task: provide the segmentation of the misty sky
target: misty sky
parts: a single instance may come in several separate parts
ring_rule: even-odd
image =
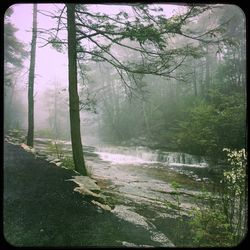
[[[39,39],[37,41],[36,70],[35,92],[39,90],[47,85],[52,81],[57,80],[63,82],[67,80],[67,57],[65,54],[59,53],[54,49],[50,45],[42,48],[38,47],[45,43]],[[32,22],[32,4],[17,4],[13,6],[14,13],[11,17],[12,22],[18,30],[16,33],[17,38],[21,41],[27,44],[27,49],[30,50]],[[49,28],[55,26],[53,20],[38,13],[38,28]],[[38,4],[38,8],[41,9],[49,10],[54,7],[50,4]],[[29,57],[25,64],[28,70],[29,64]]]
[[[35,92],[39,91],[47,86],[54,81],[59,81],[62,85],[67,86],[67,55],[58,52],[49,45],[42,48],[38,48],[45,42],[38,38],[37,42],[36,71]],[[27,45],[26,49],[30,50],[31,37],[32,17],[32,4],[16,4],[12,6],[14,12],[11,17],[11,21],[19,31],[15,33],[18,39],[23,42]],[[130,8],[122,5],[121,6],[115,5],[92,5],[90,9],[96,12],[104,12],[110,15],[115,14],[124,9],[129,12]],[[38,14],[38,28],[48,28],[55,27],[55,21],[48,17]],[[56,8],[64,6],[61,4],[38,4],[38,9],[41,10],[54,11]],[[173,11],[179,7],[175,5],[160,5],[163,7],[164,11],[167,16],[173,14]],[[29,58],[25,62],[26,70],[28,70],[29,66]],[[28,76],[26,73],[26,78]]]
[[[53,83],[57,82],[57,85],[61,85],[61,90],[68,86],[68,68],[67,51],[64,53],[59,53],[49,45],[41,48],[45,43],[44,41],[38,38],[37,40],[36,61],[35,76],[36,74],[34,89],[35,113],[40,115],[35,118],[35,126],[38,128],[46,125],[47,123],[46,117],[48,114],[49,107],[44,105],[42,100],[44,93],[48,88],[53,89]],[[18,29],[15,35],[21,42],[25,43],[27,51],[30,51],[32,34],[31,32],[32,28],[32,20],[33,4],[16,4],[11,6],[14,11],[10,18],[11,23]],[[123,5],[91,5],[88,9],[97,12],[105,13],[109,15],[116,14],[123,10],[127,11],[130,14],[132,14],[131,8]],[[27,106],[27,88],[29,64],[30,58],[28,57],[24,64],[25,68],[22,77],[17,78],[19,89],[26,89],[23,93],[23,102],[25,106]],[[48,29],[56,26],[56,20],[38,13],[38,29],[40,28]],[[54,12],[57,8],[62,8],[63,4],[38,4],[38,10],[42,10]],[[157,5],[162,7],[166,16],[172,15],[175,11],[180,9],[180,6],[172,5]]]

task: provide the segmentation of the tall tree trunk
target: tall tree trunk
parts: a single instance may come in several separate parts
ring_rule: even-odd
[[[199,75],[200,75],[199,80],[199,86],[200,92],[200,96],[204,97],[205,88],[204,87],[205,83],[204,85],[204,67],[203,62],[204,64],[203,60],[200,61],[201,65]]]
[[[209,51],[209,47],[207,44],[206,49],[206,74],[205,78],[206,76],[205,81],[206,87],[206,91],[208,91],[210,84],[210,58]]]
[[[196,72],[196,64],[195,61],[193,65],[194,67],[193,76],[194,90],[194,94],[196,98],[197,96],[197,87]]]
[[[152,134],[151,135],[151,131],[149,123],[147,114],[145,106],[145,102],[143,99],[142,104],[142,110],[144,122],[146,130],[147,136],[150,138]]]
[[[34,89],[35,67],[36,48],[37,30],[37,4],[33,4],[33,26],[32,33],[31,52],[30,64],[29,73],[28,94],[28,128],[27,141],[27,145],[33,147],[34,131],[34,95],[33,97]]]
[[[57,115],[58,110],[57,105],[57,95],[58,93],[57,84],[55,81],[54,90],[54,133],[55,139],[58,139],[58,125],[57,118],[58,120]]]
[[[16,81],[16,78],[14,81],[15,83],[10,86],[9,91],[11,93],[7,94],[7,88],[9,88],[4,85],[5,90],[4,103],[4,107],[5,117],[4,121],[5,127],[4,125],[4,130],[5,134],[10,128],[11,130],[13,122],[12,116],[13,98],[15,94]]]
[[[67,8],[67,20],[68,42],[68,64],[69,86],[69,100],[70,122],[71,137],[73,157],[75,168],[78,172],[84,175],[87,175],[87,173],[83,155],[80,127],[79,99],[77,87],[77,77],[76,44],[76,36],[75,13],[75,4],[66,4]]]

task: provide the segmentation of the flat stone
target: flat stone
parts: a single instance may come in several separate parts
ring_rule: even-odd
[[[83,186],[87,189],[93,191],[99,191],[101,190],[99,186],[96,184],[96,180],[93,179],[87,176],[74,176],[73,179],[68,179],[74,182],[80,186],[80,187]]]
[[[81,194],[95,197],[99,198],[100,196],[100,195],[95,193],[88,189],[83,186],[78,187],[74,188],[74,191],[81,193]]]
[[[56,158],[52,161],[55,162],[60,162],[61,160],[57,158]]]
[[[111,211],[112,210],[110,206],[106,204],[103,204],[97,201],[93,200],[91,202],[96,205],[107,211]]]
[[[35,149],[29,146],[24,143],[22,143],[21,146],[25,151],[30,152],[34,154],[36,153]]]

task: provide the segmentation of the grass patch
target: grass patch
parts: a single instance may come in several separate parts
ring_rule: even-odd
[[[68,169],[75,170],[73,159],[73,158],[69,156],[66,156],[62,158],[61,161],[63,166]]]

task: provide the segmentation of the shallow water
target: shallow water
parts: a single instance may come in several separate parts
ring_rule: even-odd
[[[187,229],[187,216],[190,210],[196,206],[194,199],[203,189],[210,190],[211,186],[209,176],[206,175],[208,166],[204,160],[196,158],[186,154],[155,151],[150,150],[144,147],[92,147],[84,146],[85,158],[87,166],[91,173],[92,177],[96,179],[102,188],[102,192],[107,198],[107,202],[115,207],[112,211],[117,217],[130,222],[138,226],[144,227],[149,230],[152,239],[157,245],[168,246],[179,245],[180,237],[183,245],[189,240],[189,234]],[[35,145],[36,150],[49,153],[50,149],[47,145],[51,145],[51,140],[39,138],[35,138]],[[65,155],[71,155],[71,146],[70,142],[64,141],[57,141],[58,147]],[[176,191],[171,185],[174,181],[180,185],[178,191],[178,196],[181,202],[180,213],[176,206]],[[133,246],[134,242],[125,242],[124,245]],[[179,226],[181,221],[182,227]],[[143,242],[139,245],[144,245]]]

